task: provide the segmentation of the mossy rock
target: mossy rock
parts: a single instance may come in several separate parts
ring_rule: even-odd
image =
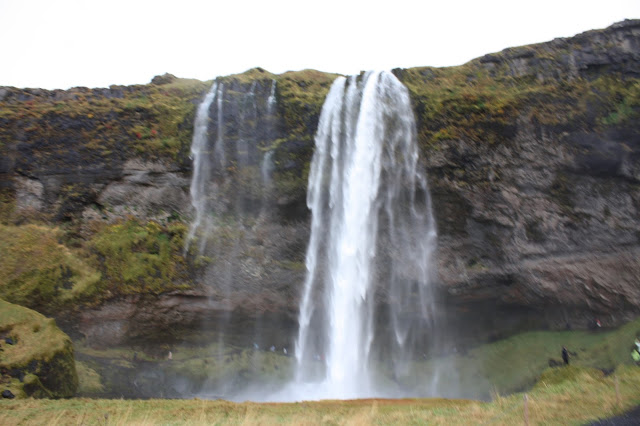
[[[98,271],[90,266],[76,250],[71,249],[60,242],[64,234],[60,229],[43,225],[6,226],[0,224],[0,250],[3,254],[0,258],[0,297],[10,302],[19,304],[46,313],[51,313],[63,308],[68,308],[77,301],[88,297],[97,292],[101,275]]]
[[[87,396],[99,396],[105,392],[105,388],[102,377],[89,363],[85,362],[77,361],[76,366],[79,380],[78,395]]]
[[[2,340],[0,344],[0,388],[9,390],[17,397],[54,398],[65,398],[74,396],[78,386],[78,378],[71,339],[56,326],[55,321],[27,308],[12,304],[0,299],[0,336]]]
[[[90,242],[90,247],[98,256],[97,268],[103,271],[105,287],[113,294],[159,293],[179,288],[188,288],[188,267],[182,254],[186,229],[184,224],[176,222],[165,226],[153,221],[142,223],[130,217],[129,220],[103,226],[93,237]]]

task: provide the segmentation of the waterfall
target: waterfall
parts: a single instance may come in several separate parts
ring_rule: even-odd
[[[297,370],[295,384],[313,390],[301,395],[306,399],[329,398],[356,398],[397,395],[399,391],[378,384],[376,367],[383,363],[395,381],[405,373],[416,347],[424,348],[431,326],[430,263],[437,239],[426,180],[419,168],[415,124],[408,91],[390,72],[370,72],[362,76],[340,77],[333,84],[322,109],[315,141],[316,145],[309,176],[307,203],[312,212],[311,234],[306,256],[307,273],[302,292],[296,348]]]
[[[208,158],[209,154],[208,134],[209,126],[209,109],[216,96],[221,99],[218,93],[218,83],[214,82],[209,91],[197,109],[191,148],[191,158],[193,162],[193,174],[190,189],[190,199],[195,212],[195,216],[191,224],[185,243],[185,253],[188,251],[190,244],[199,228],[203,225],[208,209],[206,193],[206,186],[211,176],[211,165]]]
[[[274,79],[271,84],[270,93],[267,100],[267,115],[270,116],[273,114],[273,109],[275,106],[276,98],[275,100],[276,80]]]
[[[333,83],[323,106],[315,139],[315,149],[309,172],[307,204],[312,213],[311,228],[305,263],[307,272],[301,290],[298,331],[294,349],[296,370],[289,384],[279,392],[250,399],[285,400],[415,396],[433,393],[438,384],[425,385],[418,393],[414,382],[411,386],[411,365],[434,345],[433,308],[431,289],[431,258],[437,241],[426,179],[419,163],[415,124],[408,91],[392,73],[370,72],[359,76],[340,77]],[[191,150],[193,174],[190,192],[195,214],[185,243],[185,255],[197,236],[200,255],[209,262],[203,268],[203,279],[217,299],[211,302],[226,308],[210,327],[218,337],[218,358],[223,359],[227,333],[232,320],[229,300],[238,283],[251,283],[250,269],[233,269],[243,260],[243,236],[262,223],[257,217],[268,220],[265,195],[271,186],[272,150],[268,150],[260,159],[258,148],[273,140],[276,86],[273,80],[267,97],[267,87],[254,82],[244,88],[230,83],[227,91],[221,80],[213,84],[197,109]],[[251,191],[237,191],[242,183],[250,189],[261,180],[264,193],[260,209],[252,208],[257,200]],[[224,393],[233,388],[233,381],[219,385]],[[252,366],[258,371],[260,357],[255,353]],[[258,318],[254,328],[259,331]]]
[[[275,78],[272,82],[269,95],[267,99],[266,111],[267,123],[266,135],[268,140],[273,139],[274,122],[274,118],[273,116],[276,103],[276,99],[275,95],[276,91],[276,81]],[[261,174],[263,185],[265,189],[265,193],[268,190],[271,183],[271,177],[273,170],[273,150],[271,149],[264,153],[261,168]]]
[[[216,184],[211,185],[214,172],[225,176],[226,166],[226,157],[224,147],[223,108],[224,84],[216,81],[198,107],[194,124],[194,130],[191,148],[191,157],[193,164],[193,173],[190,188],[190,199],[195,212],[195,216],[191,223],[185,242],[184,254],[186,254],[198,231],[205,235],[209,234],[214,224],[211,215],[215,210],[214,205],[218,189]],[[209,111],[214,100],[216,101],[217,117],[217,133],[215,142],[212,150],[209,134]],[[207,239],[201,238],[198,250],[199,254],[203,254]]]

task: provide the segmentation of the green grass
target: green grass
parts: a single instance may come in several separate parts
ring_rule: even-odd
[[[616,330],[592,332],[584,331],[542,331],[522,333],[500,341],[475,347],[464,354],[458,354],[414,363],[404,382],[410,386],[418,386],[422,383],[428,383],[430,377],[439,371],[446,383],[460,390],[463,395],[487,398],[493,393],[506,394],[529,388],[539,379],[543,371],[549,367],[549,359],[561,363],[561,346],[566,346],[571,354],[570,364],[581,367],[604,369],[611,369],[618,365],[632,363],[631,350],[636,336],[640,331],[640,318]]]
[[[339,75],[310,70],[304,70],[295,72],[287,72],[277,77],[277,99],[286,131],[287,137],[298,137],[302,135],[315,134],[315,126],[310,128],[310,118],[318,118],[326,96],[333,82]]]
[[[524,394],[515,394],[508,397],[498,397],[490,403],[465,400],[434,399],[328,401],[276,404],[240,403],[200,400],[105,400],[80,398],[56,401],[42,400],[0,401],[0,424],[52,424],[151,425],[258,424],[323,424],[352,425],[423,424],[446,425],[492,424],[503,425],[521,424],[524,420]],[[640,368],[623,366],[613,375],[605,377],[597,370],[575,367],[554,369],[547,372],[544,378],[527,396],[528,421],[532,424],[581,424],[606,416],[617,414],[640,403]],[[618,391],[616,396],[616,380]]]
[[[439,375],[441,389],[448,389],[454,394],[468,398],[488,399],[496,395],[505,395],[532,388],[548,368],[550,358],[561,363],[561,347],[566,345],[571,353],[571,366],[582,368],[612,369],[616,366],[632,363],[630,349],[640,328],[640,318],[616,330],[596,332],[574,331],[552,332],[548,331],[523,333],[500,341],[475,347],[464,354],[457,354],[413,363],[406,374],[398,376],[398,381],[407,389],[420,393],[428,389],[433,377]],[[92,367],[99,375],[109,375],[109,365],[136,370],[132,360],[136,351],[138,361],[144,361],[167,374],[188,379],[197,389],[205,380],[214,388],[216,383],[222,384],[232,381],[238,386],[251,383],[284,383],[292,376],[292,358],[283,356],[279,351],[275,353],[230,345],[220,346],[216,343],[200,345],[194,342],[217,342],[217,337],[210,335],[181,333],[182,343],[177,343],[135,348],[128,346],[97,349],[76,342],[76,351],[86,359],[100,360],[101,366]],[[395,387],[387,364],[373,366],[379,381]],[[165,356],[170,349],[173,353],[173,360],[168,362]],[[107,385],[102,395],[108,395],[109,390]],[[80,395],[97,395],[94,393],[81,393]]]
[[[230,345],[221,346],[216,343],[204,345],[183,344],[165,345],[150,347],[120,347],[96,348],[84,345],[81,341],[75,344],[76,353],[82,360],[78,370],[80,382],[78,396],[114,396],[114,391],[108,386],[112,382],[117,386],[128,386],[126,379],[122,384],[117,375],[136,375],[137,363],[144,363],[145,367],[161,371],[164,376],[188,380],[193,389],[199,389],[206,384],[208,388],[222,387],[226,383],[234,382],[235,386],[267,384],[271,386],[285,382],[292,376],[293,358],[285,356],[280,352],[274,352],[237,347]],[[169,349],[172,353],[172,360],[166,359]],[[114,376],[116,369],[118,373]]]
[[[63,349],[71,340],[56,326],[55,321],[29,309],[12,304],[0,299],[0,329],[4,334],[17,340],[20,344],[10,345],[3,342],[1,356],[2,366],[7,367],[23,365],[34,357],[49,360],[54,353]]]

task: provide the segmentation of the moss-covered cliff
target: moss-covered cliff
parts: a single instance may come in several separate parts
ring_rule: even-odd
[[[192,212],[189,196],[191,165],[189,153],[196,107],[213,82],[182,80],[169,75],[156,77],[150,85],[62,91],[0,88],[0,199],[1,247],[12,255],[0,257],[0,296],[58,316],[62,308],[74,311],[68,326],[88,339],[116,342],[149,334],[155,326],[163,330],[224,312],[224,321],[241,323],[248,317],[277,313],[288,328],[295,318],[308,232],[308,212],[305,204],[308,167],[313,151],[313,140],[322,104],[335,75],[310,70],[274,75],[258,68],[216,80],[225,87],[219,120],[216,104],[210,108],[211,138],[221,129],[227,161],[219,172],[216,225],[209,236],[212,246],[226,248],[203,255],[182,249]],[[636,315],[640,308],[639,265],[640,233],[640,21],[625,21],[609,28],[536,45],[513,48],[479,58],[459,67],[398,69],[393,72],[409,88],[417,121],[422,164],[428,175],[439,232],[438,285],[449,306],[452,321],[463,321],[472,333],[528,327],[583,327],[591,317],[604,315],[612,325]],[[268,152],[273,163],[265,184],[263,166]]]

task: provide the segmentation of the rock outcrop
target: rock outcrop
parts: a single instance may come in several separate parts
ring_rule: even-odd
[[[0,344],[0,387],[11,392],[15,397],[56,398],[73,397],[78,386],[78,378],[75,366],[73,349],[71,339],[57,327],[54,320],[46,318],[36,312],[0,299],[0,336],[2,340]]]

